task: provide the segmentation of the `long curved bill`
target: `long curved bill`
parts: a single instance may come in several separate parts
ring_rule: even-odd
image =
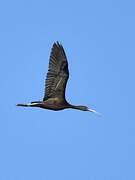
[[[98,112],[97,111],[92,109],[88,109],[88,111],[94,113],[99,116],[102,116],[102,114]]]

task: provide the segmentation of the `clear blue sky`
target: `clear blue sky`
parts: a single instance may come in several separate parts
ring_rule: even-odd
[[[0,110],[0,180],[107,180],[135,180],[135,71],[135,1],[131,0],[127,1],[123,0],[97,0],[93,1],[85,0],[81,1],[75,0],[62,1],[42,0],[36,1],[28,0],[20,1],[0,1],[0,78],[1,86],[0,97],[1,101]],[[69,63],[70,77],[66,93],[67,99],[73,104],[86,105],[97,110],[103,114],[102,119],[90,113],[72,110],[66,110],[57,112],[39,109],[25,108],[20,108],[15,106],[16,103],[24,103],[42,99],[43,96],[44,82],[48,67],[48,61],[52,44],[57,40],[61,42],[65,48]]]

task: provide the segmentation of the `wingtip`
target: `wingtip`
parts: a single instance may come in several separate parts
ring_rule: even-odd
[[[57,41],[53,43],[52,50],[55,49],[61,50],[64,51],[64,48],[61,42],[59,41]]]
[[[57,42],[55,43],[59,45],[60,44],[59,41],[55,41]]]
[[[62,45],[60,41],[55,41],[53,44],[53,46],[61,47]]]

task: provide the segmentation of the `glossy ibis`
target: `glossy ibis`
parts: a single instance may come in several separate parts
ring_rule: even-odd
[[[90,109],[86,106],[78,105],[80,106],[72,105],[66,101],[65,94],[66,85],[69,77],[68,63],[67,58],[63,47],[59,42],[55,42],[57,43],[54,43],[51,52],[49,62],[49,67],[45,83],[45,92],[44,97],[42,101],[36,101],[26,104],[17,104],[17,106],[32,107],[38,107],[51,110],[55,110],[55,111],[64,109],[69,108],[85,111],[93,112],[94,113],[99,114],[99,113],[92,109]]]

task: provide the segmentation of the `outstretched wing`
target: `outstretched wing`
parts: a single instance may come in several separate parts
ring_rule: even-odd
[[[49,67],[46,79],[45,86],[45,94],[43,100],[44,101],[49,98],[61,98],[61,100],[65,99],[65,91],[67,82],[69,75],[68,64],[65,52],[63,46],[57,42],[58,43],[54,43],[51,52],[49,62]]]

